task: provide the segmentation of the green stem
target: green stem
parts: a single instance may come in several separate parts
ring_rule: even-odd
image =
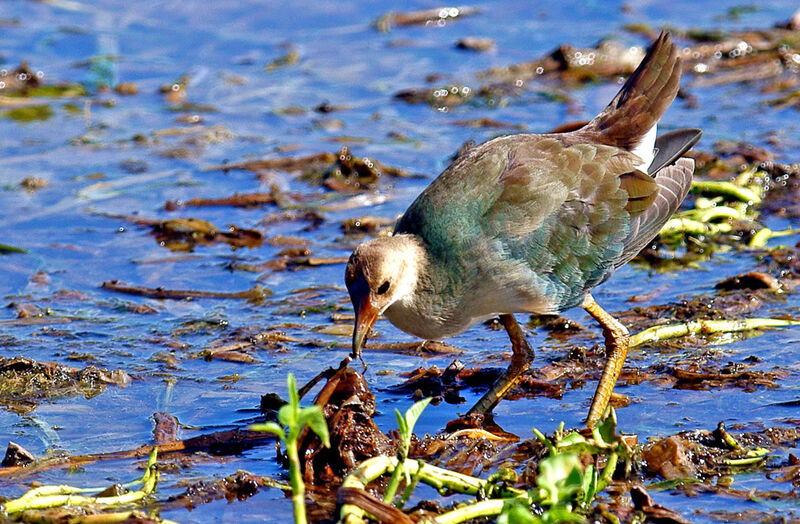
[[[702,320],[683,323],[651,327],[633,335],[630,339],[629,347],[634,347],[647,343],[699,333],[709,334],[727,332],[738,332],[762,328],[795,326],[800,325],[800,321],[765,318],[756,318],[740,320]]]
[[[607,462],[602,474],[598,480],[596,492],[599,492],[605,489],[606,486],[611,482],[612,478],[617,466],[618,462],[618,456],[617,452],[612,452],[608,457]]]
[[[738,459],[728,459],[723,461],[725,465],[732,466],[742,466],[755,464],[760,462],[768,458],[768,456],[764,456],[750,457]]]
[[[383,498],[383,501],[388,504],[391,504],[392,500],[393,500],[399,486],[400,478],[402,474],[402,461],[398,461],[398,466],[394,468],[390,480]]]
[[[727,233],[732,230],[732,226],[727,223],[707,223],[687,218],[672,218],[665,223],[659,233],[660,236],[673,236],[679,234],[708,235],[717,235],[721,233]]]
[[[28,251],[24,249],[13,246],[0,243],[0,254],[13,253],[27,253]]]
[[[471,495],[477,494],[487,481],[434,466],[421,462],[406,460],[403,466],[410,475],[419,475],[420,481],[431,486],[440,491],[448,490]],[[368,484],[382,475],[396,469],[398,464],[397,457],[376,456],[363,462],[347,476],[343,482],[342,487],[352,487],[364,490]],[[366,512],[358,506],[346,504],[340,508],[340,517],[343,522],[354,521],[366,516]],[[512,497],[526,495],[526,491],[513,488],[504,488],[501,494]]]
[[[784,230],[774,231],[768,228],[763,228],[756,233],[751,239],[749,243],[749,247],[763,247],[772,238],[794,235],[800,233],[800,229],[792,229],[792,228]]]
[[[692,192],[697,193],[712,193],[732,197],[746,203],[757,204],[761,203],[761,197],[749,187],[740,186],[731,182],[717,181],[693,181],[691,187]]]
[[[410,498],[414,490],[420,481],[422,468],[420,464],[420,468],[417,473],[418,474],[413,475],[410,483],[406,486],[402,495],[396,506],[399,510],[403,508]],[[418,460],[418,464],[422,461]]]
[[[94,497],[77,495],[77,493],[84,493],[90,491],[101,491],[106,488],[97,489],[93,488],[76,488],[68,485],[50,486],[44,486],[29,491],[17,499],[9,501],[3,504],[4,511],[9,514],[31,509],[42,509],[67,505],[87,505],[91,504],[120,505],[140,500],[152,492],[156,488],[158,473],[155,467],[157,456],[157,447],[153,447],[150,453],[145,471],[140,479],[129,484],[143,483],[142,489],[112,497]]]
[[[296,439],[290,438],[285,442],[289,464],[289,472],[290,482],[292,489],[292,499],[294,511],[295,524],[307,524],[305,501],[305,486],[302,477]]]
[[[108,505],[119,505],[139,501],[149,494],[154,489],[157,478],[157,474],[152,474],[141,490],[130,492],[122,495],[111,497],[91,497],[76,495],[58,495],[42,496],[34,498],[22,498],[10,501],[4,504],[5,511],[9,514],[31,509],[42,509],[67,505],[80,506],[95,504]]]
[[[746,219],[745,213],[741,210],[729,206],[719,205],[715,205],[707,207],[702,207],[696,204],[696,208],[691,210],[684,211],[676,215],[677,218],[682,218],[706,223],[721,219],[729,219],[742,220]]]
[[[473,520],[478,518],[499,515],[508,499],[490,499],[461,507],[430,519],[424,519],[419,522],[426,523],[447,524],[456,524]]]

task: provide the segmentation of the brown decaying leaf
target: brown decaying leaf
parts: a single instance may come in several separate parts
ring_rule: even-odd
[[[158,242],[169,249],[176,251],[190,251],[198,244],[205,245],[220,242],[226,243],[235,248],[245,247],[252,248],[260,246],[263,242],[263,234],[258,230],[239,228],[230,224],[227,230],[221,231],[208,221],[191,218],[176,218],[164,220],[152,219],[131,215],[100,213],[104,216],[120,219],[143,226],[150,227]]]

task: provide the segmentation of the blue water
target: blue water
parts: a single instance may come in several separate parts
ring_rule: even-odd
[[[397,90],[425,86],[427,74],[442,73],[442,82],[478,87],[474,72],[538,58],[564,43],[587,47],[608,36],[636,46],[647,42],[621,28],[635,22],[684,28],[765,28],[789,18],[798,5],[788,1],[760,2],[756,11],[733,21],[724,15],[742,2],[635,2],[584,2],[532,3],[519,0],[475,3],[481,13],[438,27],[407,27],[380,34],[371,24],[391,7],[371,2],[86,2],[55,0],[47,2],[5,1],[0,16],[0,67],[11,69],[25,60],[49,82],[80,82],[90,88],[90,99],[48,100],[55,114],[47,121],[24,123],[0,117],[0,243],[26,248],[29,254],[0,256],[0,293],[5,303],[28,301],[74,320],[49,332],[41,326],[0,326],[0,333],[15,342],[0,348],[0,354],[84,366],[69,355],[89,353],[99,367],[126,370],[135,380],[125,389],[110,387],[94,398],[70,397],[44,401],[27,416],[0,409],[0,446],[12,439],[39,456],[58,449],[75,455],[133,448],[150,441],[154,411],[167,411],[181,419],[183,438],[243,424],[266,391],[283,393],[286,373],[293,372],[301,383],[348,352],[287,344],[283,351],[258,351],[256,365],[202,360],[197,353],[236,328],[277,326],[297,338],[347,342],[312,330],[330,324],[330,313],[283,312],[287,302],[304,306],[294,290],[320,285],[320,302],[349,310],[340,264],[284,273],[229,271],[231,260],[256,263],[270,260],[284,248],[268,245],[234,251],[224,244],[197,247],[190,258],[176,260],[142,227],[103,214],[138,214],[146,218],[192,217],[261,230],[266,236],[299,235],[309,240],[315,257],[347,256],[339,222],[363,214],[395,218],[466,140],[484,141],[506,130],[466,128],[451,122],[488,116],[538,133],[567,121],[589,118],[606,105],[618,87],[610,82],[570,92],[578,112],[530,92],[492,109],[479,102],[441,111],[392,99]],[[273,183],[290,192],[320,192],[290,175],[279,172],[263,183],[246,171],[208,171],[203,168],[224,162],[276,156],[286,148],[295,156],[339,149],[344,135],[353,152],[425,177],[381,182],[382,204],[325,212],[327,222],[308,232],[303,222],[259,223],[274,209],[203,208],[164,212],[164,201],[268,190]],[[664,389],[648,383],[618,389],[636,401],[618,413],[622,429],[644,439],[687,429],[715,427],[718,421],[769,426],[797,418],[796,408],[769,405],[797,398],[798,372],[794,353],[800,333],[780,330],[716,349],[720,362],[741,361],[752,354],[764,360],[756,369],[786,368],[791,374],[775,388],[746,393],[734,388],[699,391]],[[690,89],[700,103],[693,109],[678,99],[663,118],[663,128],[702,127],[705,134],[698,147],[707,151],[716,139],[743,140],[763,145],[772,131],[783,137],[782,160],[793,163],[799,138],[797,110],[766,108],[757,83]],[[717,256],[697,269],[661,274],[627,266],[594,293],[610,312],[629,308],[628,297],[653,289],[663,289],[650,303],[663,303],[712,291],[714,282],[754,267],[753,257],[743,252]],[[551,432],[560,422],[580,426],[595,385],[589,384],[556,400],[544,398],[501,403],[496,420],[507,430],[528,437],[532,427]],[[246,502],[221,502],[163,512],[161,516],[184,522],[288,520],[292,505],[280,492],[265,490]],[[403,379],[397,375],[420,366],[447,365],[451,357],[420,357],[367,352],[369,383],[378,396],[378,423],[384,431],[395,427],[393,408],[405,409],[412,401],[386,390]],[[180,478],[217,478],[242,470],[280,477],[272,446],[263,446],[220,462],[199,460],[178,473],[163,474],[158,499],[181,493]],[[150,287],[234,291],[249,289],[258,281],[276,294],[260,306],[237,300],[162,301],[126,296],[100,289],[101,282],[113,279]],[[158,136],[158,130],[184,127],[158,89],[188,78],[188,101],[214,110],[200,113],[205,127],[221,126],[226,132],[199,145],[181,144],[185,136]],[[139,476],[134,461],[91,464],[77,474],[54,470],[34,476],[36,481],[89,485]],[[494,356],[509,349],[505,334],[478,326],[449,342],[469,351],[460,358],[468,364],[503,362]],[[695,499],[661,494],[658,501],[703,522],[695,509],[719,506],[753,508],[755,503]],[[420,433],[439,431],[459,408],[444,404],[429,408],[417,427]],[[484,54],[456,50],[453,44],[464,36],[491,37],[496,49]],[[800,302],[791,294],[784,301],[766,305],[762,315],[798,314]],[[644,367],[675,355],[633,351],[628,365]],[[265,66],[291,48],[299,55],[298,63],[266,72]],[[187,323],[204,321],[225,325],[185,336],[174,331]],[[413,341],[381,319],[376,326],[385,341]],[[135,82],[140,94],[125,98],[98,86]],[[47,180],[50,185],[30,194],[16,187],[25,176]],[[551,354],[543,333],[533,333],[541,365]],[[23,483],[0,481],[0,495],[14,496],[26,489]],[[134,314],[118,307],[124,303],[149,304],[156,314]],[[400,12],[436,6],[425,1],[391,6]],[[776,484],[759,474],[746,485],[769,490]],[[163,153],[174,146],[187,147],[191,155],[175,159]],[[312,110],[324,101],[344,108],[325,115]],[[788,221],[765,217],[767,225],[786,228]],[[14,319],[13,309],[0,309],[0,321]],[[135,162],[145,171],[131,174],[123,166]],[[39,270],[50,280],[40,285],[31,278]],[[582,310],[568,315],[591,327]],[[290,105],[304,109],[303,115],[285,114]],[[58,290],[77,290],[81,297],[58,295]],[[77,105],[78,114],[63,107],[68,101]],[[137,134],[149,138],[145,144],[132,140]],[[115,101],[111,107],[86,101]],[[239,374],[236,383],[219,378]]]

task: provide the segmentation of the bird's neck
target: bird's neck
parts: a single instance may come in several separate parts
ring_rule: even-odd
[[[404,293],[401,298],[390,306],[384,313],[390,321],[404,331],[426,339],[439,339],[459,333],[468,327],[466,320],[458,309],[461,302],[462,289],[464,281],[458,272],[447,267],[445,263],[429,253],[423,240],[418,236],[411,234],[396,235],[404,245],[403,249],[397,251],[408,258],[407,275],[414,275],[413,291]]]

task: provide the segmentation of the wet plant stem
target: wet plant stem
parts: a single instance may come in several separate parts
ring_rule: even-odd
[[[290,483],[292,490],[292,498],[295,520],[295,524],[306,524],[307,522],[305,503],[305,485],[302,477],[296,439],[286,440],[287,455],[289,462],[289,471]]]
[[[619,457],[617,452],[612,452],[608,457],[606,465],[600,478],[598,481],[597,492],[601,491],[611,482],[612,478],[617,466]]]
[[[778,237],[800,234],[800,229],[792,228],[784,230],[774,231],[768,228],[763,228],[756,233],[751,239],[748,245],[750,247],[764,247],[770,239]]]
[[[383,498],[384,502],[389,503],[393,500],[398,488],[403,469],[401,460],[395,468],[393,472]]]
[[[403,494],[400,499],[397,503],[396,507],[401,510],[410,498],[414,490],[420,481],[422,468],[422,461],[418,460],[419,469],[416,474],[411,477],[411,482],[408,483],[405,488]]]
[[[491,499],[467,505],[435,517],[435,520],[422,519],[420,523],[455,524],[471,521],[478,518],[498,515],[502,510],[508,499]]]
[[[406,460],[402,466],[410,475],[418,477],[420,481],[433,487],[441,492],[450,491],[472,495],[477,494],[487,481],[434,466],[414,460]],[[364,461],[345,478],[342,487],[365,489],[368,484],[385,473],[394,472],[398,466],[398,459],[395,457],[377,456]],[[350,504],[344,504],[340,511],[340,517],[343,522],[358,522],[366,516],[366,512],[357,506]],[[504,488],[502,495],[513,497],[526,496],[526,491],[510,488]],[[465,521],[452,519],[442,520],[443,516],[437,516],[437,522],[447,522],[452,523]],[[502,499],[498,508],[495,514],[499,513],[503,503]],[[490,515],[485,513],[481,515]]]
[[[672,218],[666,222],[660,231],[659,235],[663,237],[666,236],[672,236],[680,234],[705,235],[715,235],[732,231],[732,226],[727,223],[719,223],[719,224],[703,222],[687,218]]]
[[[753,188],[736,184],[732,182],[716,181],[693,181],[691,188],[692,192],[697,193],[709,193],[727,196],[731,197],[746,203],[757,204],[761,203],[761,197]]]
[[[763,328],[786,327],[800,325],[800,321],[765,318],[755,318],[740,320],[702,320],[662,326],[655,326],[644,330],[630,337],[630,348],[647,343],[699,333],[706,334],[733,332],[738,332]]]
[[[121,505],[141,500],[155,489],[157,483],[158,475],[155,465],[158,449],[154,447],[149,457],[145,472],[140,480],[143,485],[140,490],[129,492],[118,496],[104,497],[95,497],[78,495],[77,493],[99,490],[95,489],[76,488],[68,485],[54,486],[43,486],[30,491],[17,499],[6,502],[3,507],[6,513],[10,514],[32,509],[41,509],[64,506],[64,505],[81,506],[93,504],[112,505]]]

